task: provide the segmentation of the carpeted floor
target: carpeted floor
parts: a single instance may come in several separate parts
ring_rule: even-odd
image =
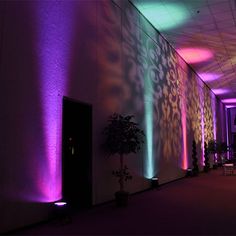
[[[166,184],[156,189],[132,195],[130,199],[129,204],[126,208],[117,208],[113,202],[84,211],[72,215],[70,220],[59,220],[22,230],[14,233],[14,235],[135,235],[230,235],[236,235],[236,175],[230,176],[224,176],[221,168],[216,170],[212,170],[208,173],[200,173],[198,177],[190,177]]]

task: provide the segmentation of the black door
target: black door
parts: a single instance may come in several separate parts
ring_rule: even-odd
[[[75,101],[65,97],[63,99],[63,159],[62,163],[63,169],[63,198],[72,206],[80,208],[86,208],[92,205],[92,106],[87,104]]]

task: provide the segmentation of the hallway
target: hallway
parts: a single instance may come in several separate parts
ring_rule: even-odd
[[[54,221],[29,228],[12,233],[15,235],[230,235],[236,235],[235,221],[236,203],[235,205],[236,193],[236,175],[230,176],[224,176],[222,168],[216,170],[212,170],[208,173],[200,173],[198,177],[189,177],[170,183],[163,185],[156,189],[136,194],[131,196],[128,207],[124,208],[117,208],[113,202],[98,206],[96,206],[89,210],[80,212],[71,216],[71,222],[61,221]]]

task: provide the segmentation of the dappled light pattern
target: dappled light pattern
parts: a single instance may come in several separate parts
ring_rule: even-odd
[[[197,75],[186,64],[160,34],[156,33],[149,34],[148,30],[141,24],[146,24],[145,19],[139,21],[138,14],[132,11],[128,2],[122,5],[124,13],[115,5],[105,2],[99,6],[98,29],[98,46],[97,48],[99,57],[98,64],[99,79],[98,86],[98,96],[101,100],[101,108],[105,113],[118,112],[128,114],[133,114],[144,129],[146,134],[143,155],[143,174],[147,179],[160,174],[160,169],[168,166],[172,171],[174,167],[176,170],[189,168],[192,165],[190,161],[191,157],[192,139],[195,139],[198,147],[202,149],[202,144],[204,140],[210,140],[213,136],[213,119],[211,102],[212,94],[210,90],[202,83]]]
[[[121,23],[120,10],[116,5],[104,1],[98,4],[98,38],[97,55],[99,55],[98,64],[98,77],[99,81],[98,86],[98,98],[101,103],[103,110],[107,115],[116,112],[120,112],[124,103],[130,98],[130,89],[124,81],[123,76],[122,68],[121,49]]]
[[[202,138],[201,123],[201,107],[199,91],[198,80],[194,73],[192,73],[189,75],[190,79],[188,83],[187,94],[188,95],[186,95],[188,99],[187,106],[187,114],[189,127],[188,128],[190,133],[190,129],[193,134],[194,139],[196,142],[196,144],[201,143]]]
[[[213,127],[213,116],[212,112],[211,97],[211,93],[209,89],[210,88],[205,87],[203,88],[204,98],[204,138],[207,143],[214,138]]]
[[[180,161],[179,159],[179,164],[183,170],[188,168],[188,156],[187,151],[188,153],[187,138],[187,113],[186,108],[187,110],[186,103],[187,103],[186,98],[187,90],[186,92],[187,86],[186,87],[187,81],[187,75],[185,71],[182,67],[178,67],[178,78],[177,82],[178,86],[178,95],[180,98],[180,102],[181,120],[182,140],[182,153]]]
[[[180,108],[180,98],[178,92],[178,74],[175,55],[173,51],[170,47],[167,47],[166,50],[163,50],[164,55],[166,55],[166,63],[164,58],[162,61],[164,70],[164,79],[162,87],[163,95],[160,110],[161,108],[160,124],[163,153],[162,152],[163,157],[167,159],[172,158],[178,158],[181,154],[181,146],[178,144],[181,139],[182,132],[181,125],[181,116],[179,106]]]

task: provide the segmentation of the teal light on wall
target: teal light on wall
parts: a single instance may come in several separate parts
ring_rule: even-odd
[[[145,174],[146,178],[151,178],[154,176],[153,155],[153,114],[152,103],[148,102],[145,105],[145,115],[146,131],[146,135],[147,151],[147,155],[146,168],[146,172]]]
[[[153,97],[152,93],[153,87],[152,80],[147,77],[149,76],[145,76],[144,81],[144,94],[145,104],[145,116],[146,136],[146,142],[147,146],[146,155],[145,174],[145,177],[149,179],[155,176],[154,169],[154,162],[153,157],[154,159],[153,140]]]
[[[137,2],[136,6],[141,13],[153,24],[153,26],[157,28],[158,29],[162,28],[160,29],[166,30],[175,28],[183,24],[187,21],[188,17],[188,13],[186,9],[184,6],[178,3],[174,4],[175,3],[166,3],[164,6],[161,2],[155,1],[157,2],[151,2],[153,3],[147,2],[139,3]]]

